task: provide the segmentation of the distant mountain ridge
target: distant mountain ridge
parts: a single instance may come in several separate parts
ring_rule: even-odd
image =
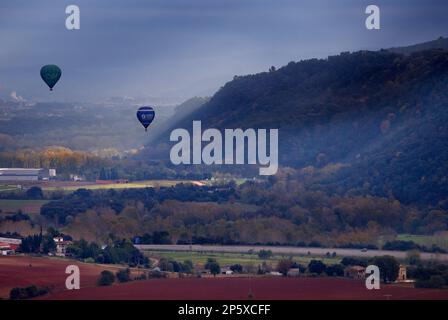
[[[448,50],[448,38],[442,37],[442,36],[438,38],[438,39],[422,43],[406,46],[402,47],[398,47],[387,49],[389,51],[395,53],[408,55],[413,53],[416,52],[427,50],[438,49]]]

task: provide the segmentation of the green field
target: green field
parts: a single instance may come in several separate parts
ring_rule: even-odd
[[[4,213],[14,213],[18,211],[18,210],[22,210],[25,213],[39,213],[40,209],[41,206],[48,202],[49,201],[43,200],[2,200],[4,199],[0,200],[0,210]]]
[[[99,184],[95,184],[81,185],[83,184],[75,185],[64,185],[64,184],[53,186],[43,186],[43,190],[48,191],[61,190],[70,191],[74,191],[81,188],[86,189],[92,190],[107,189],[118,189],[135,188],[158,187],[167,187],[182,183],[190,183],[193,181],[187,180],[150,180],[146,181],[142,181],[126,183],[121,183]]]
[[[431,247],[432,245],[436,245],[442,248],[448,249],[448,233],[443,233],[445,234],[435,235],[419,235],[405,234],[401,234],[397,236],[397,240],[406,241],[413,241],[414,243],[428,247]]]
[[[194,252],[178,251],[156,251],[152,250],[143,252],[149,257],[156,258],[169,258],[181,262],[187,260],[191,260],[196,265],[204,265],[208,258],[215,258],[221,266],[229,266],[233,264],[238,264],[245,265],[252,264],[257,266],[265,262],[273,267],[277,265],[278,261],[283,259],[291,257],[287,255],[275,255],[267,260],[260,259],[257,254],[237,253],[216,253],[200,252],[192,251]],[[321,260],[326,264],[335,264],[340,262],[340,257],[330,258],[320,256],[304,255],[299,256],[292,256],[293,260],[305,266],[313,259]]]
[[[12,185],[0,185],[0,192],[5,191],[11,191],[19,189],[16,187],[18,186]]]

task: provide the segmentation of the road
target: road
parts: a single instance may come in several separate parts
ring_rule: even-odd
[[[359,249],[324,248],[297,247],[269,246],[251,246],[247,245],[237,246],[213,245],[136,245],[137,248],[141,250],[178,251],[183,251],[212,252],[235,253],[247,253],[251,250],[255,252],[262,250],[271,250],[274,254],[289,255],[305,255],[309,253],[313,255],[324,255],[328,252],[332,253],[335,252],[339,256],[370,257],[386,255],[390,255],[400,259],[406,258],[406,252],[402,251],[370,250],[364,252]],[[448,261],[448,254],[420,253],[421,260],[431,260]]]

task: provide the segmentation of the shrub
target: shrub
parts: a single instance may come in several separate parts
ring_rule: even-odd
[[[180,264],[181,269],[182,269],[181,271],[185,273],[192,273],[194,269],[194,266],[192,261],[190,260],[185,260],[184,262]]]
[[[422,280],[420,279],[416,281],[415,286],[418,288],[443,288],[445,285],[445,281],[443,277],[439,275],[432,275],[429,280]]]
[[[258,257],[261,259],[266,260],[272,257],[273,254],[271,250],[260,250],[258,253]]]
[[[135,277],[134,280],[147,280],[147,276],[146,273],[142,273],[141,275]]]
[[[116,274],[116,278],[119,282],[124,283],[122,282],[127,282],[131,280],[130,277],[130,269],[128,268],[124,269],[122,269],[117,272]]]
[[[322,247],[322,244],[320,242],[316,241],[313,241],[308,244],[309,247],[313,247],[317,248]]]
[[[221,272],[220,265],[216,262],[209,264],[209,266],[210,272],[215,276]]]
[[[290,268],[292,268],[292,267],[294,263],[291,259],[282,259],[281,261],[280,259],[277,265],[277,271],[281,273],[286,276],[286,275]]]
[[[378,266],[380,270],[380,275],[384,282],[392,282],[396,280],[398,276],[399,268],[399,263],[395,257],[386,255],[387,256],[374,257],[372,260],[372,264]]]
[[[111,271],[105,270],[103,271],[102,271],[98,280],[97,279],[97,284],[100,286],[108,286],[114,283],[115,279],[115,278],[114,274]]]
[[[41,188],[37,186],[33,186],[26,191],[26,195],[28,199],[42,199],[44,196]]]
[[[235,273],[241,273],[243,272],[243,268],[242,265],[238,264],[235,264],[230,266],[230,270],[231,270]]]
[[[159,267],[161,271],[172,272],[174,272],[174,266],[173,261],[165,258],[161,258],[159,262]]]
[[[327,267],[325,271],[327,275],[332,276],[334,276],[339,277],[344,275],[344,266],[340,264],[335,264]]]
[[[163,272],[155,270],[148,272],[148,278],[165,278],[166,276],[167,275]]]
[[[421,249],[420,246],[412,241],[394,240],[395,241],[390,241],[386,242],[383,246],[383,250],[395,250],[402,251],[417,250]]]
[[[320,275],[322,273],[326,270],[326,266],[322,261],[318,260],[311,260],[308,266],[308,269],[310,273],[315,273]]]
[[[359,258],[348,257],[344,257],[341,261],[341,264],[345,266],[350,266],[357,265],[365,267],[367,266],[367,263],[365,259]]]
[[[43,288],[38,288],[36,285],[32,285],[24,288],[21,288],[17,287],[10,290],[10,299],[13,300],[19,300],[28,299],[44,295],[50,292],[50,289],[45,287]]]

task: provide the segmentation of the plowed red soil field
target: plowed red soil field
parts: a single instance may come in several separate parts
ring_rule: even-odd
[[[76,291],[66,291],[43,297],[45,299],[67,299],[71,300],[82,299],[144,299],[193,300],[197,299],[212,300],[220,299],[247,300],[250,291],[254,300],[272,300],[283,299],[288,300],[305,299],[317,299],[321,300],[334,299],[388,299],[392,300],[415,299],[448,299],[448,290],[418,289],[396,285],[383,285],[380,290],[367,290],[361,281],[331,278],[215,278],[205,278],[201,279],[195,278],[184,278],[182,279],[155,279],[143,281],[138,281],[122,284],[117,284],[110,287],[95,287],[87,288]]]
[[[80,283],[81,287],[96,286],[96,281],[102,271],[108,269],[115,272],[119,268],[92,264],[87,264],[76,261],[64,259],[45,257],[13,256],[8,256],[4,257],[0,257],[0,298],[8,298],[10,291],[13,287],[25,287],[30,285],[43,286],[49,286],[55,293],[65,289],[65,282],[67,275],[64,271],[68,265],[77,265],[80,269]]]
[[[393,300],[414,299],[443,299],[448,300],[448,290],[426,289],[416,289],[406,285],[382,285],[380,290],[367,290],[362,281],[336,278],[297,278],[263,277],[243,278],[239,277],[227,278],[193,278],[171,279],[153,279],[113,285],[109,287],[95,287],[96,281],[101,271],[107,269],[115,272],[120,267],[89,264],[63,259],[39,257],[10,256],[12,257],[0,257],[0,297],[7,298],[12,287],[23,287],[33,284],[40,286],[48,286],[53,289],[52,293],[38,299],[66,299],[70,300],[91,299],[166,299],[173,300],[178,299],[187,300],[204,299],[208,300],[227,299],[244,300],[248,299],[250,293],[255,300],[297,299],[318,299],[322,300],[335,299],[389,299]],[[73,263],[80,267],[81,275],[81,290],[65,291],[65,267]]]

